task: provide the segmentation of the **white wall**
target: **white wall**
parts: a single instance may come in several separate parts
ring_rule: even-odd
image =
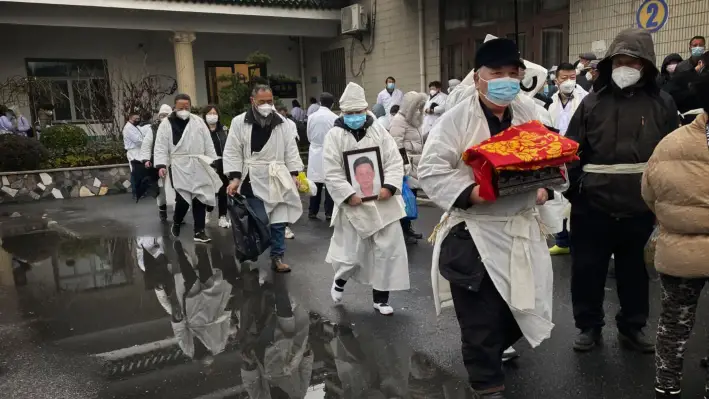
[[[174,52],[170,32],[82,28],[72,28],[6,25],[0,24],[0,37],[12,38],[12,51],[6,53],[0,66],[0,82],[12,76],[27,76],[25,58],[44,58],[107,59],[110,73],[134,76],[141,72],[144,57],[147,57],[148,72],[175,76]],[[268,66],[268,74],[283,74],[297,78],[300,76],[297,43],[284,36],[273,36],[197,33],[196,40],[193,44],[197,92],[197,98],[192,100],[198,105],[204,105],[208,102],[205,68],[205,61],[244,61],[250,53],[258,50],[271,56],[272,61]],[[24,109],[25,115],[30,115],[29,109]]]

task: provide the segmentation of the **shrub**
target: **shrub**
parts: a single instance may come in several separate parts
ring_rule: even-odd
[[[56,125],[48,128],[43,131],[40,137],[41,142],[48,150],[65,150],[85,146],[88,142],[88,136],[84,130],[77,126],[66,124],[64,125]]]
[[[65,149],[66,150],[50,150],[50,157],[48,161],[43,164],[43,168],[63,168],[93,166],[121,164],[128,163],[123,143],[113,140],[107,140],[105,141],[93,141],[84,146]]]
[[[48,159],[50,154],[44,146],[35,139],[24,136],[10,134],[0,135],[0,171],[4,172],[40,169],[42,163]]]

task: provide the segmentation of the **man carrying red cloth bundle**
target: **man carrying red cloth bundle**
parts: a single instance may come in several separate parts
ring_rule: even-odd
[[[533,99],[520,94],[521,72],[524,66],[515,43],[506,39],[494,39],[484,43],[477,52],[475,63],[475,92],[443,114],[430,133],[419,164],[419,177],[422,188],[437,205],[448,212],[436,230],[436,239],[432,264],[432,282],[437,313],[442,307],[453,305],[461,328],[463,357],[471,386],[479,398],[504,399],[503,351],[523,336],[534,348],[549,337],[552,329],[552,273],[551,260],[540,221],[547,225],[540,207],[553,196],[552,188],[562,192],[565,187],[551,187],[498,196],[494,201],[487,201],[482,197],[472,169],[461,158],[466,150],[510,128],[538,119]],[[542,161],[535,156],[530,161]]]

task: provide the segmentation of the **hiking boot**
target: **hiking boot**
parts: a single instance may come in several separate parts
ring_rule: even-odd
[[[194,241],[196,242],[203,243],[207,243],[211,242],[211,238],[208,237],[204,231],[199,231],[194,234]]]
[[[163,206],[159,206],[159,217],[161,222],[163,222],[167,221],[168,217],[167,210],[167,206],[165,205],[161,205]]]
[[[181,223],[174,222],[171,227],[171,235],[175,238],[179,238],[181,230]]]
[[[631,329],[627,330],[619,330],[618,339],[628,348],[642,353],[649,354],[655,353],[655,345],[645,334],[641,329]]]
[[[602,337],[600,329],[587,329],[580,332],[577,337],[573,345],[573,350],[581,352],[585,352],[589,351],[593,348],[600,343]]]
[[[568,247],[562,247],[555,245],[549,249],[550,255],[554,256],[570,254],[570,248]]]
[[[677,388],[678,389],[665,389],[655,388],[655,398],[658,399],[677,399],[681,398],[681,389]]]
[[[290,273],[291,271],[290,266],[284,263],[283,264],[282,258],[278,257],[272,257],[271,259],[272,269],[278,273]]]

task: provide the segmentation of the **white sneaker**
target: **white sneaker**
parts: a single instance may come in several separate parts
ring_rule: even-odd
[[[341,288],[333,281],[333,283],[331,289],[331,296],[334,302],[337,303],[341,302],[343,295],[343,291],[339,291],[335,288],[339,288],[344,291],[344,288]]]
[[[231,227],[231,223],[230,222],[226,217],[227,216],[221,216],[219,219],[218,223],[219,227],[224,228],[229,228]]]
[[[286,226],[285,229],[285,238],[288,239],[294,239],[295,237],[294,233],[292,231],[289,226]]]
[[[374,303],[373,306],[381,315],[392,315],[394,311],[392,307],[389,305],[385,303],[384,304],[380,304]]]

